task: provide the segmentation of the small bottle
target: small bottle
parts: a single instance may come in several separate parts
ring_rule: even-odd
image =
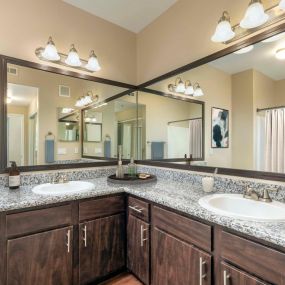
[[[18,169],[17,165],[15,161],[11,161],[11,168],[9,170],[9,188],[15,190],[13,189],[18,189],[20,186],[20,171]]]
[[[128,175],[131,177],[136,177],[137,171],[137,167],[135,163],[134,164],[134,160],[132,156],[130,163],[128,165]]]
[[[117,169],[116,172],[116,178],[123,179],[124,177],[124,168],[122,164],[122,163],[121,159],[118,163]]]

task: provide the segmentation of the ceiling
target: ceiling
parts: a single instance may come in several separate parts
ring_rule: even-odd
[[[12,97],[12,101],[11,105],[16,106],[29,106],[33,100],[37,97],[38,92],[38,88],[33,87],[29,86],[20,85],[16,84],[8,83],[8,90],[7,95]]]
[[[280,80],[285,79],[285,60],[281,61],[275,58],[275,51],[281,48],[285,48],[285,32],[282,38],[277,41],[269,43],[265,43],[261,42],[254,45],[254,50],[248,53],[239,55],[233,54],[228,55],[210,63],[210,65],[216,68],[232,75],[246,70],[252,69],[256,70],[273,79],[274,80]]]
[[[162,14],[176,2],[179,0],[62,0],[65,2],[83,10],[106,20],[122,27],[128,30],[133,32],[138,33]]]

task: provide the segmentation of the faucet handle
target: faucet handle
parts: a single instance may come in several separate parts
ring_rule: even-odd
[[[273,201],[272,200],[269,194],[269,190],[270,191],[272,190],[270,189],[265,188],[264,190],[263,188],[262,194],[259,199],[260,201],[269,203]]]

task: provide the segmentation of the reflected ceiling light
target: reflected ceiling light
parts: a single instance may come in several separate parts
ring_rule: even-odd
[[[75,104],[76,107],[81,108],[89,105],[92,104],[96,103],[98,101],[99,97],[98,95],[94,95],[91,91],[88,91],[86,95],[82,96],[79,98],[77,100]]]
[[[279,60],[285,60],[285,48],[281,48],[283,49],[278,49],[275,54],[275,57]]]
[[[101,68],[98,61],[97,56],[95,54],[94,50],[92,50],[89,57],[88,62],[85,66],[85,67],[87,70],[95,72],[100,70]]]
[[[204,93],[202,89],[199,84],[200,83],[195,83],[194,86],[194,92],[193,97],[199,97],[204,96]]]
[[[12,103],[13,100],[12,97],[8,96],[7,95],[6,102],[8,104]]]
[[[74,44],[72,44],[68,54],[58,52],[52,39],[52,37],[49,37],[48,41],[45,47],[40,47],[35,50],[36,56],[41,60],[55,63],[60,65],[72,67],[81,70],[92,73],[101,70],[98,60],[97,56],[95,54],[94,49],[90,52],[88,60],[82,59],[79,56]]]
[[[214,42],[218,42],[220,43],[228,41],[235,37],[235,33],[232,28],[230,21],[230,17],[228,12],[226,11],[224,11],[219,21],[214,34],[211,39]]]
[[[249,45],[251,46],[248,46],[239,50],[238,50],[233,53],[238,55],[247,53],[253,50],[254,49],[254,45]]]
[[[51,36],[50,36],[47,43],[45,48],[41,53],[42,57],[47,60],[50,61],[59,61],[60,59],[60,57],[53,41]]]
[[[181,77],[177,78],[175,86],[175,92],[180,93],[184,93],[186,89],[185,86],[185,85],[181,78],[179,78]]]
[[[76,49],[75,48],[74,44],[72,44],[67,57],[65,61],[66,64],[73,67],[79,67],[83,64],[82,63],[80,59]]]
[[[281,10],[285,10],[285,0],[281,0],[279,4],[280,5],[278,5]]]
[[[72,108],[63,108],[61,112],[63,114],[68,114],[74,111],[74,109]]]
[[[278,34],[269,38],[266,39],[261,42],[265,43],[269,43],[277,41],[285,37],[285,33],[282,33]]]
[[[269,20],[269,16],[265,13],[263,5],[261,0],[251,0],[244,17],[240,23],[240,26],[245,29],[251,29],[256,28],[264,24]]]

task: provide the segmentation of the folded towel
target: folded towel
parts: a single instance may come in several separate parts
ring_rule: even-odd
[[[104,144],[104,157],[109,158],[111,158],[111,141],[106,141],[105,139]]]
[[[45,162],[48,163],[53,163],[55,161],[54,156],[55,143],[54,140],[47,139],[46,141],[45,139]]]
[[[152,160],[163,159],[164,157],[164,142],[152,142],[151,145],[151,158]]]

